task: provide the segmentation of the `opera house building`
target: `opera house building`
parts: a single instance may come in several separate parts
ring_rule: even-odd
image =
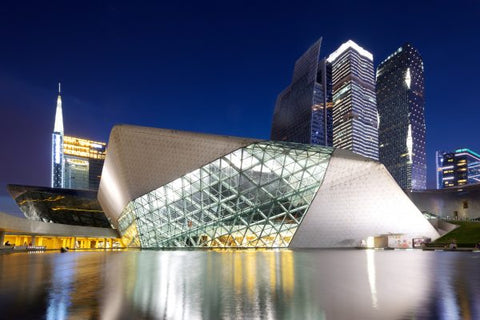
[[[403,240],[403,245],[411,246],[412,240],[421,238],[434,240],[440,236],[437,232],[397,184],[382,164],[345,150],[309,145],[212,135],[126,125],[117,125],[112,130],[98,194],[98,200],[109,220],[130,246],[139,246],[143,248],[200,247],[324,248],[345,247],[358,247],[378,237],[391,235],[398,242],[388,245],[395,247]]]

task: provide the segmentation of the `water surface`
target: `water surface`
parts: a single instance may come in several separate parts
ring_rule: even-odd
[[[0,255],[0,318],[13,319],[61,319],[65,318],[82,319],[301,319],[480,319],[480,253],[404,251],[344,250],[210,250],[206,251],[127,251],[115,252],[23,253]]]

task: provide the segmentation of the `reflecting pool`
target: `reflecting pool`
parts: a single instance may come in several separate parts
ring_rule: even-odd
[[[0,255],[0,318],[13,319],[45,318],[50,319],[72,318],[77,319],[269,319],[480,319],[480,253],[403,251],[340,250],[202,250],[198,251],[122,251],[116,252],[22,253]]]

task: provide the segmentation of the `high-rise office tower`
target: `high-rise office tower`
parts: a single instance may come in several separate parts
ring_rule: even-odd
[[[52,155],[51,178],[51,186],[54,188],[63,188],[64,170],[63,145],[64,132],[62,108],[61,91],[60,82],[58,85],[58,93],[56,109],[54,128],[52,135]]]
[[[437,151],[436,159],[437,159],[436,167],[437,175],[437,189],[453,187],[480,183],[480,154],[477,153],[467,148],[454,150],[456,152],[443,152]]]
[[[104,161],[106,154],[106,143],[88,140],[70,136],[64,136],[64,132],[62,108],[62,102],[60,92],[60,83],[59,90],[55,119],[54,131],[52,135],[52,167],[51,186],[55,188],[81,189],[90,190],[97,190],[99,185],[101,175]]]
[[[373,62],[373,55],[354,42],[350,40],[343,44],[326,59],[332,66],[333,117],[333,147],[347,149],[364,156],[378,160],[378,117],[375,93],[375,84]]]
[[[322,39],[320,38],[296,61],[291,84],[278,95],[274,112],[271,133],[271,139],[279,141],[288,141],[309,144],[315,144],[327,146],[332,146],[332,112],[331,79],[331,67],[326,60],[320,58],[320,51]]]
[[[425,118],[424,113],[424,76],[423,61],[418,51],[409,44],[405,44],[378,65],[376,77],[377,85],[377,105],[380,118],[379,135],[379,146],[380,160],[386,167],[401,187],[405,189],[421,190],[426,188]]]
[[[92,141],[80,138],[69,136],[64,136],[63,152],[65,161],[64,182],[64,188],[75,189],[98,190],[99,183],[104,161],[106,154],[106,143],[102,142]]]

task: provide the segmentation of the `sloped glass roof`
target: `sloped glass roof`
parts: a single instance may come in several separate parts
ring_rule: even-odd
[[[144,248],[187,247],[287,247],[295,233],[321,184],[333,149],[323,147],[291,143],[265,141],[252,144],[228,154],[191,172],[132,201],[125,207],[119,220],[119,228],[123,235],[130,238],[131,245],[139,245]]]

